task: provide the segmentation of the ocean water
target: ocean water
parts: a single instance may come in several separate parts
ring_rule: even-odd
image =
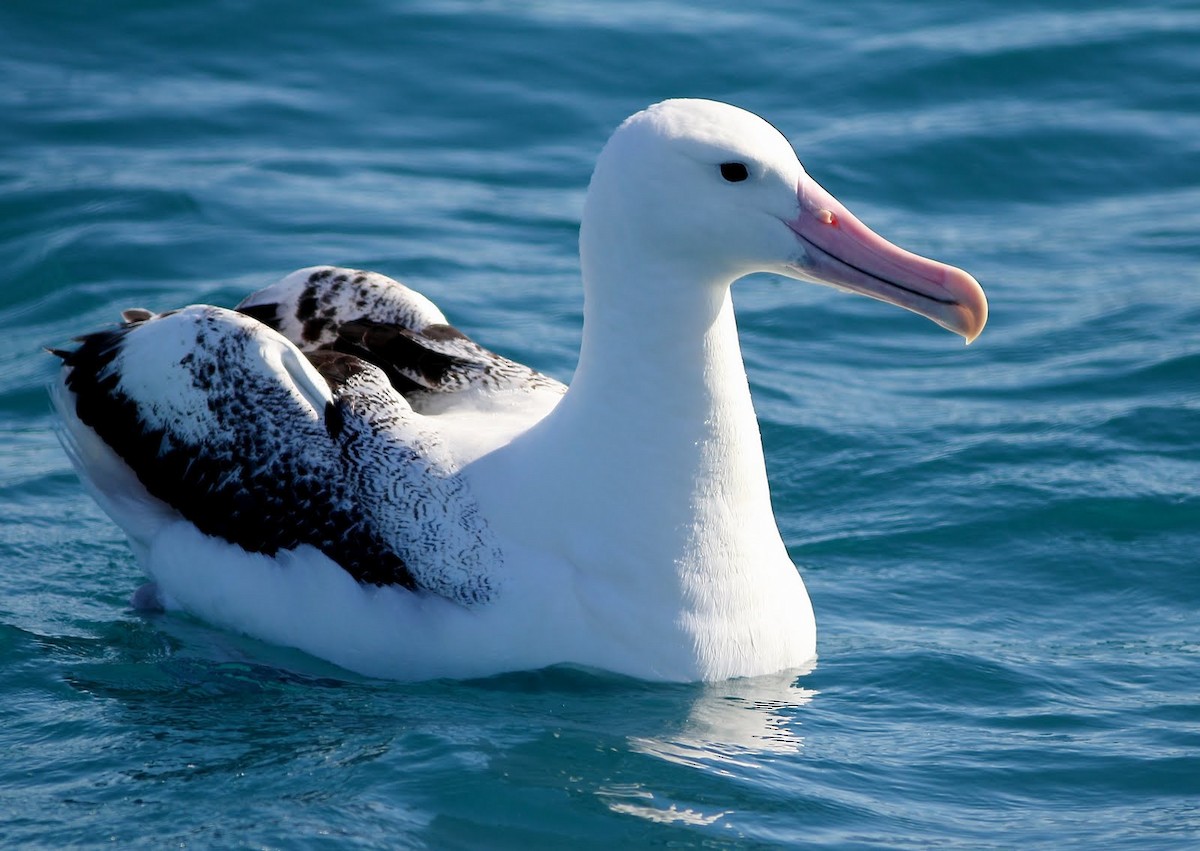
[[[10,0],[0,6],[0,846],[302,848],[1195,848],[1200,841],[1200,7],[1188,0],[1141,3],[999,0],[802,4],[780,0],[603,2],[466,0],[55,4]],[[970,349],[923,319],[861,298],[760,275],[734,289],[779,523],[817,611],[820,655],[811,672],[706,685],[659,685],[565,669],[417,685],[365,680],[318,661],[173,615],[136,614],[127,603],[141,576],[121,535],[84,494],[56,442],[46,391],[57,367],[43,349],[110,322],[127,306],[226,305],[297,267],[327,262],[376,269],[410,282],[483,343],[569,381],[581,330],[576,231],[589,168],[612,127],[638,107],[677,94],[725,99],[766,116],[791,139],[810,172],[875,229],[907,248],[968,268],[990,293],[992,322]]]

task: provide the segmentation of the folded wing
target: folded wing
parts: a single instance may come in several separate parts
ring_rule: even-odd
[[[273,285],[249,296],[237,308],[280,332],[304,352],[334,351],[355,355],[380,367],[394,387],[419,409],[434,396],[442,397],[466,391],[496,392],[549,389],[565,392],[565,386],[541,373],[483,348],[449,324],[439,309],[425,297],[394,280],[378,273],[324,266],[298,270]]]
[[[160,315],[132,311],[120,327],[81,337],[77,348],[63,352],[63,390],[58,399],[67,423],[67,440],[78,445],[95,435],[131,470],[147,493],[205,532],[251,552],[270,554],[307,544],[318,549],[363,583],[423,589],[468,605],[487,601],[495,592],[501,555],[468,490],[430,426],[395,389],[381,370],[358,358],[326,349],[309,359],[283,337],[249,316],[211,306],[195,306]],[[96,490],[106,488],[93,452],[74,451],[71,455]]]

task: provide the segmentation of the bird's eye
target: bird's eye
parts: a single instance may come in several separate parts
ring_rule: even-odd
[[[749,175],[749,171],[746,165],[741,162],[728,162],[720,164],[720,171],[723,178],[729,182],[740,182],[746,180]]]

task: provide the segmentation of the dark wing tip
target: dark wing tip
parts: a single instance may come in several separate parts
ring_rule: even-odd
[[[277,330],[279,325],[279,305],[274,303],[258,304],[242,305],[238,307],[237,311]]]
[[[437,341],[470,341],[469,337],[458,329],[448,324],[430,324],[420,331],[421,335],[430,340]]]
[[[370,363],[355,354],[323,349],[307,354],[308,359],[330,386],[335,391],[356,375],[360,374],[371,367]]]
[[[86,357],[101,349],[105,349],[119,342],[124,335],[135,327],[144,323],[169,316],[177,312],[173,310],[162,313],[158,313],[141,307],[122,309],[120,325],[86,333],[73,337],[72,342],[81,344],[73,350],[51,347],[44,347],[45,351],[59,358],[68,366],[73,366],[81,356]]]
[[[127,324],[135,324],[147,321],[154,318],[156,314],[148,309],[139,307],[137,308],[130,308],[122,311],[121,315],[123,320]]]

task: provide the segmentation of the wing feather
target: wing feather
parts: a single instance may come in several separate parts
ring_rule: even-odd
[[[249,296],[237,309],[276,329],[306,353],[328,350],[352,354],[379,366],[395,388],[417,406],[429,394],[446,395],[467,391],[489,393],[547,389],[563,392],[566,386],[528,367],[487,350],[447,323],[445,316],[424,296],[392,279],[376,273],[333,267],[313,267],[296,271],[275,284]]]
[[[119,327],[83,337],[75,351],[62,352],[67,414],[92,431],[131,469],[150,496],[170,506],[204,532],[254,552],[270,554],[308,544],[322,551],[361,582],[428,590],[466,604],[484,602],[492,595],[500,555],[466,488],[428,427],[375,367],[354,358],[311,362],[284,338],[249,316],[214,307],[196,306],[154,317],[135,313]]]

